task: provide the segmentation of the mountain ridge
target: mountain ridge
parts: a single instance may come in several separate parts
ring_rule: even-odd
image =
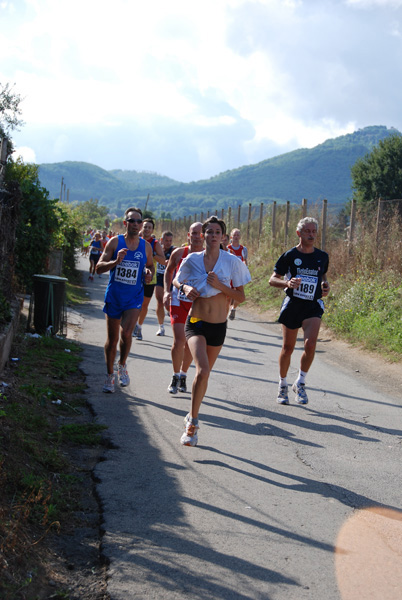
[[[120,216],[128,205],[144,206],[149,193],[151,199],[147,206],[157,215],[168,212],[177,217],[208,210],[214,210],[245,203],[259,204],[274,201],[297,203],[304,197],[313,202],[320,202],[325,197],[332,205],[340,208],[347,203],[352,194],[350,169],[356,161],[366,155],[382,139],[393,134],[401,135],[397,129],[380,126],[369,126],[346,135],[329,139],[311,149],[301,148],[252,164],[225,171],[207,179],[186,183],[180,182],[154,172],[116,169],[108,171],[90,163],[71,161],[59,163],[47,163],[39,165],[39,180],[54,198],[60,197],[61,177],[70,190],[69,197],[70,202],[82,202],[91,198],[108,207],[112,215]]]

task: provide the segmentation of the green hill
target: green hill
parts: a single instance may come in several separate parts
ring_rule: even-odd
[[[249,203],[255,204],[268,203],[273,201],[299,203],[303,197],[314,203],[326,197],[332,209],[342,207],[352,195],[350,167],[360,158],[367,154],[380,140],[398,131],[384,126],[370,126],[350,134],[331,139],[311,149],[300,149],[254,164],[227,171],[206,180],[188,183],[181,183],[156,173],[118,170],[108,171],[87,163],[69,162],[39,165],[40,181],[53,197],[59,197],[62,176],[69,191],[69,202],[80,202],[92,198],[109,207],[111,213],[120,216],[128,204],[145,205],[148,193],[150,197],[148,207],[157,215],[162,211],[169,212],[176,217],[223,208]]]

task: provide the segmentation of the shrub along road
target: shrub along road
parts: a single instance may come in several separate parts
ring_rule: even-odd
[[[170,349],[172,341],[170,324],[165,337],[155,337],[157,325],[153,303],[143,327],[144,341],[134,340],[127,367],[132,381],[128,388],[118,388],[114,395],[101,393],[105,372],[103,350],[106,330],[102,305],[107,276],[88,282],[89,302],[81,308],[84,319],[79,337],[84,349],[83,368],[87,377],[89,399],[101,424],[106,424],[114,449],[107,450],[104,460],[95,467],[104,520],[103,553],[110,560],[108,590],[113,600],[136,598],[181,599],[190,595],[195,599],[346,599],[358,597],[397,599],[402,585],[402,568],[399,543],[402,532],[400,490],[402,387],[391,387],[386,394],[378,378],[368,379],[344,353],[343,364],[332,357],[330,340],[323,334],[307,383],[310,401],[307,406],[294,405],[292,392],[289,407],[276,404],[278,355],[281,343],[280,327],[240,310],[235,321],[230,322],[226,342],[213,371],[200,415],[199,445],[195,448],[181,447],[179,440],[190,401],[190,393],[171,395],[166,391],[171,377]],[[299,342],[292,361],[290,378],[296,375],[301,346]],[[190,385],[195,371],[192,366],[189,372]]]

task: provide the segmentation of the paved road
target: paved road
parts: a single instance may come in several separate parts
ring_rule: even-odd
[[[100,423],[107,424],[113,445],[95,471],[104,512],[103,552],[110,560],[108,589],[112,600],[147,599],[237,599],[336,600],[363,599],[400,600],[402,587],[401,522],[402,391],[400,386],[393,395],[384,395],[347,364],[340,366],[330,360],[329,342],[321,341],[308,381],[310,403],[306,406],[276,404],[278,354],[281,342],[279,325],[261,322],[239,310],[235,322],[230,322],[227,339],[212,376],[200,416],[199,447],[191,448],[179,445],[183,419],[189,407],[190,394],[169,395],[166,389],[171,377],[170,349],[173,338],[168,324],[166,337],[158,338],[154,303],[143,327],[144,341],[134,340],[128,364],[131,386],[118,389],[114,395],[103,394],[105,324],[102,306],[107,277],[86,283],[90,301],[82,309],[84,321],[80,340],[85,348],[83,365],[89,387],[88,396]],[[300,349],[294,355],[291,377],[295,376]],[[195,370],[189,369],[190,383]]]

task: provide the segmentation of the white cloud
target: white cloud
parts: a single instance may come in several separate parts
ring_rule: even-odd
[[[394,8],[398,8],[402,7],[402,0],[346,0],[347,5],[355,6],[359,8],[387,7]]]
[[[36,156],[35,152],[32,148],[28,147],[20,146],[22,147],[16,147],[13,154],[13,158],[15,159],[22,158],[22,160],[26,163],[36,163]]]
[[[80,160],[96,161],[102,166],[111,163],[98,141],[104,136],[114,148],[124,148],[130,157],[129,167],[176,174],[182,170],[182,180],[214,175],[217,171],[268,158],[267,154],[310,146],[365,125],[382,124],[402,128],[400,112],[402,68],[400,37],[402,22],[402,1],[352,0],[318,2],[314,0],[192,0],[147,0],[115,0],[112,5],[104,0],[21,0],[0,4],[2,60],[0,68],[0,81],[12,81],[25,99],[21,106],[26,127],[16,135],[19,145],[34,147],[39,161]],[[129,159],[118,150],[112,159],[127,163]]]

